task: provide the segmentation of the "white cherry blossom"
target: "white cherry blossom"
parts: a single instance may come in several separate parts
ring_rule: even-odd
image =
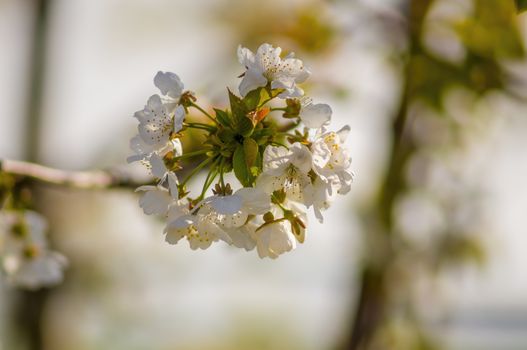
[[[308,185],[304,190],[304,197],[305,201],[304,203],[308,208],[313,206],[314,211],[315,215],[319,222],[323,223],[323,218],[322,211],[326,210],[330,207],[333,197],[333,191],[331,182],[326,182],[319,177],[317,177],[314,182]]]
[[[168,216],[168,224],[165,230],[167,242],[174,244],[184,237],[188,239],[192,249],[207,249],[211,243],[220,239],[230,244],[252,250],[249,225],[245,225],[250,215],[256,215],[266,213],[270,208],[270,199],[268,195],[256,188],[242,188],[232,195],[222,196],[217,195],[209,197],[198,204],[193,210],[189,210],[187,206],[177,204],[170,209]]]
[[[266,224],[254,233],[255,236],[257,251],[260,258],[268,257],[275,260],[280,255],[295,249],[297,244],[296,239],[292,231],[290,223],[284,220],[267,224]]]
[[[146,215],[166,215],[170,206],[174,200],[178,201],[178,180],[175,173],[166,171],[165,173],[159,173],[156,175],[161,175],[161,180],[156,186],[148,185],[138,187],[135,191],[138,192],[143,192],[143,195],[140,197],[139,204]],[[166,187],[162,184],[166,182]]]
[[[230,244],[232,243],[232,239],[222,228],[219,224],[217,214],[210,205],[206,204],[202,206],[197,214],[189,214],[192,212],[182,204],[178,204],[169,210],[168,219],[168,223],[165,229],[166,236],[165,240],[171,244],[176,244],[181,238],[186,237],[189,242],[190,248],[194,250],[198,249],[207,249],[212,243],[221,239]]]
[[[31,211],[20,212],[4,212],[0,218],[1,223],[0,234],[0,255],[2,262],[2,267],[7,276],[7,281],[12,285],[29,289],[51,286],[61,282],[63,278],[63,271],[67,265],[67,259],[61,254],[48,250],[46,234],[47,224],[43,216]]]
[[[241,226],[246,222],[249,215],[258,215],[263,214],[270,209],[270,195],[259,188],[241,188],[231,195],[223,196],[216,195],[208,198],[204,202],[210,205],[218,215],[218,222],[224,227],[228,228]]]
[[[152,95],[149,99],[144,109],[135,113],[134,116],[139,122],[138,129],[141,140],[146,144],[152,146],[153,149],[158,150],[165,148],[170,141],[170,137],[172,133],[176,133],[181,130],[183,121],[185,117],[185,110],[183,106],[179,105],[175,108],[173,114],[169,110],[158,95]]]
[[[260,46],[255,54],[250,50],[241,46],[238,47],[238,57],[239,61],[246,69],[242,80],[239,86],[240,94],[244,97],[251,91],[259,87],[263,87],[270,83],[272,89],[281,89],[285,90],[279,95],[280,98],[297,97],[302,96],[305,92],[296,84],[304,82],[309,77],[310,73],[304,66],[302,60],[296,59],[292,53],[284,58],[280,57],[281,51],[280,47],[273,48],[272,45],[265,43]]]
[[[351,163],[351,157],[348,150],[344,144],[348,135],[350,130],[349,126],[345,126],[336,132],[327,132],[323,133],[316,138],[312,146],[314,163],[313,170],[324,180],[332,184],[332,188],[335,188],[339,194],[345,194],[349,192],[353,178],[353,173],[349,170]]]
[[[159,71],[154,78],[154,83],[159,89],[163,96],[162,97],[156,94],[151,96],[142,110],[136,112],[134,116],[139,122],[137,135],[131,139],[130,144],[133,153],[127,160],[128,162],[143,161],[148,162],[148,158],[154,153],[163,156],[172,150],[176,156],[182,155],[182,148],[180,140],[173,137],[173,134],[178,133],[182,128],[185,115],[185,108],[179,104],[179,100],[183,92],[184,85],[175,73]]]
[[[48,251],[43,251],[34,257],[30,258],[26,258],[18,256],[6,256],[4,263],[4,267],[8,275],[8,283],[28,289],[37,289],[46,286],[52,286],[63,282],[63,270],[67,265],[67,261],[65,257],[59,253]]]
[[[302,202],[304,188],[310,183],[310,179],[308,175],[311,169],[313,160],[311,152],[306,146],[299,143],[294,143],[288,150],[282,147],[268,146],[265,150],[263,159],[264,165],[263,173],[258,178],[256,183],[258,187],[270,194],[276,191],[285,190],[286,194],[290,199]]]
[[[223,227],[224,231],[231,237],[232,243],[235,247],[244,249],[247,251],[253,250],[256,245],[255,235],[256,229],[261,225],[254,220],[250,220],[242,226],[238,227]]]
[[[192,249],[206,249],[216,242],[221,240],[232,246],[250,251],[256,247],[259,256],[274,259],[304,242],[307,224],[307,209],[312,207],[317,219],[323,222],[323,213],[338,194],[349,192],[353,176],[350,170],[351,158],[344,144],[349,130],[347,126],[336,132],[328,131],[333,112],[329,105],[321,103],[314,104],[298,86],[311,75],[302,62],[292,54],[281,58],[281,48],[263,44],[254,52],[242,46],[238,46],[238,59],[245,68],[239,87],[239,91],[246,106],[253,106],[254,100],[245,99],[250,92],[263,87],[269,96],[261,101],[247,116],[253,124],[237,123],[242,110],[237,99],[230,99],[230,108],[214,108],[216,115],[207,113],[210,109],[197,105],[194,95],[184,91],[184,85],[175,73],[158,71],[153,82],[160,92],[149,98],[145,107],[134,115],[138,122],[138,134],[129,142],[133,153],[128,162],[140,161],[150,172],[157,182],[152,185],[139,187],[136,191],[141,193],[139,205],[147,215],[156,214],[166,217],[165,239],[170,245],[186,239]],[[202,148],[183,155],[180,138],[189,129],[198,129],[204,135]],[[187,187],[189,180],[203,170],[208,172],[200,196],[192,196]],[[264,120],[271,107],[270,101],[274,99],[273,110],[284,110],[282,117],[290,123],[280,123],[277,130]],[[186,111],[191,106],[209,118],[205,123],[197,121],[183,125]],[[195,158],[190,164],[199,164],[193,169],[187,169],[183,185],[179,184],[175,172],[188,165],[179,160]],[[232,192],[231,184],[225,182],[225,176],[231,171],[245,187]],[[276,107],[276,97],[286,99],[284,108]],[[215,185],[214,195],[204,196]],[[209,157],[199,162],[197,157]],[[300,125],[304,131],[295,130]]]

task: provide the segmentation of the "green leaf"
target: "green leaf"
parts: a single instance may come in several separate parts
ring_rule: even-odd
[[[258,149],[258,145],[254,139],[250,138],[245,138],[243,145],[244,152],[245,154],[245,158],[246,164],[249,169],[255,164],[257,159],[259,150]]]
[[[235,150],[233,158],[233,169],[236,177],[244,187],[250,187],[252,184],[253,178],[247,166],[245,153],[243,145],[239,145],[237,149]]]
[[[233,119],[234,122],[237,123],[239,119],[246,117],[246,115],[249,111],[246,106],[242,99],[241,99],[230,91],[230,89],[228,89],[229,100]]]
[[[248,110],[251,111],[255,110],[258,107],[260,100],[262,88],[256,88],[258,89],[249,92],[244,99],[244,102]]]
[[[252,121],[252,120],[247,117],[244,117],[237,121],[239,122],[238,123],[236,129],[236,131],[240,134],[245,137],[250,137],[254,130],[254,125]]]
[[[225,144],[228,144],[234,141],[235,137],[235,135],[231,129],[230,129],[223,128],[218,130],[217,135],[220,141]]]
[[[228,113],[222,110],[221,110],[214,108],[214,110],[216,113],[216,118],[217,120],[222,126],[226,127],[230,127],[231,125],[231,119]]]
[[[519,12],[523,11],[527,9],[527,0],[515,0],[517,9]]]
[[[251,120],[247,116],[249,110],[246,105],[242,99],[235,95],[228,89],[229,99],[231,108],[232,116],[232,126],[235,131],[245,137],[250,136],[254,130],[254,126]]]

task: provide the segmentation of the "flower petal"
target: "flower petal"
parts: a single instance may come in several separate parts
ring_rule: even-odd
[[[242,188],[235,192],[235,195],[241,197],[243,205],[244,210],[251,214],[259,215],[265,213],[270,210],[270,196],[263,190],[259,188]]]
[[[329,124],[331,119],[332,111],[330,106],[326,104],[310,104],[305,107],[301,109],[300,116],[302,121],[306,127],[316,129],[320,128]]]
[[[154,78],[154,83],[156,87],[158,87],[162,94],[169,96],[175,99],[179,99],[182,93],[184,86],[181,80],[177,74],[170,72],[163,72],[159,71]]]
[[[211,197],[210,204],[214,209],[217,213],[225,215],[231,215],[239,212],[242,207],[242,197],[235,195],[230,195],[226,196],[215,196]]]

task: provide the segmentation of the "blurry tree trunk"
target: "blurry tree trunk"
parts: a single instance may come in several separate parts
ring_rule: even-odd
[[[379,194],[373,208],[367,215],[365,229],[365,258],[359,280],[360,290],[353,319],[353,325],[345,349],[370,349],[372,341],[377,331],[381,328],[388,317],[391,297],[390,276],[392,267],[397,257],[397,251],[394,247],[395,240],[393,228],[392,215],[396,199],[406,188],[404,177],[404,172],[407,161],[414,149],[411,139],[406,132],[408,125],[408,109],[412,99],[410,86],[412,78],[411,74],[415,56],[419,51],[423,20],[433,0],[408,0],[405,4],[406,13],[408,51],[403,59],[402,92],[399,107],[394,117],[391,131],[392,141],[386,174],[382,182]]]
[[[42,99],[45,75],[48,15],[51,0],[30,0],[33,5],[33,30],[28,71],[28,77],[26,101],[25,132],[21,139],[25,142],[25,159],[34,162],[38,162],[41,133],[41,123]],[[15,332],[16,341],[29,350],[43,350],[42,320],[44,307],[50,290],[42,289],[37,291],[16,291],[13,300],[11,326]],[[35,200],[34,204],[39,211],[39,203]]]

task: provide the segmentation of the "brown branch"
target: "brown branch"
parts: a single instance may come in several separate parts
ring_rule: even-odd
[[[70,188],[83,189],[98,189],[121,188],[134,188],[146,184],[147,182],[133,177],[131,174],[127,174],[121,171],[115,170],[70,171],[53,168],[34,163],[22,161],[4,159],[0,161],[0,172],[12,175],[18,178],[27,179],[46,184]]]

